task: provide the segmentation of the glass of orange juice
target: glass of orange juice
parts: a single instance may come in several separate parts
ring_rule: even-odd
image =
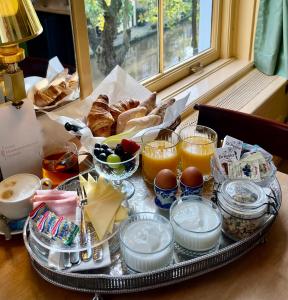
[[[141,138],[142,142],[142,173],[144,180],[153,185],[154,179],[159,171],[163,169],[169,169],[173,171],[177,175],[178,166],[179,162],[179,157],[177,149],[177,146],[180,141],[180,136],[172,130],[166,129],[161,129],[153,129],[147,130]]]
[[[217,145],[217,133],[212,129],[208,127],[199,125],[187,125],[181,129],[179,133],[181,140],[181,144],[180,146],[182,170],[190,166],[196,167],[200,170],[204,177],[204,179],[208,179],[211,173],[210,161],[213,154]]]

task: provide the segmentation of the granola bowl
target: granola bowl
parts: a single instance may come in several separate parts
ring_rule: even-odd
[[[224,234],[233,240],[238,240],[249,237],[252,234],[263,225],[269,216],[269,201],[264,189],[249,180],[227,180],[223,182],[217,195],[218,205],[223,218],[222,229]]]

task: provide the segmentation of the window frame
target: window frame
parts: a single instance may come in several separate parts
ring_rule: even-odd
[[[152,91],[161,91],[174,83],[181,82],[181,79],[189,77],[194,73],[193,68],[199,64],[204,67],[219,59],[235,58],[244,59],[250,62],[253,56],[253,42],[256,19],[256,10],[259,0],[214,0],[212,8],[211,48],[202,52],[190,60],[173,67],[162,73],[141,82],[139,82]],[[80,98],[83,99],[89,95],[93,91],[91,66],[90,62],[88,32],[86,22],[86,18],[84,0],[70,0],[71,16],[75,48],[77,69],[79,74],[80,88]],[[202,78],[197,73],[197,82]],[[160,51],[163,51],[163,44],[160,44]],[[158,0],[163,7],[163,0]],[[245,17],[248,9],[249,17]],[[163,19],[163,13],[158,16]],[[204,71],[203,78],[205,75]]]

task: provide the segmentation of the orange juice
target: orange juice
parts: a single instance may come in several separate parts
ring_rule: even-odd
[[[155,140],[145,145],[142,152],[142,172],[145,180],[149,182],[149,183],[153,183],[154,179],[159,171],[163,169],[168,169],[172,170],[177,175],[178,160],[178,156],[176,146],[170,142],[163,140]]]
[[[184,168],[191,166],[197,167],[201,171],[203,175],[210,175],[211,171],[210,166],[210,159],[214,153],[215,147],[214,143],[206,137],[198,136],[193,136],[185,139],[181,144],[181,153],[182,169],[186,169]]]

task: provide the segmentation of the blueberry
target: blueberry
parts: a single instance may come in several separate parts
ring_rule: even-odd
[[[132,171],[134,169],[135,165],[135,163],[133,159],[132,161],[130,161],[126,163],[124,163],[125,169],[127,172]]]
[[[94,147],[95,148],[101,148],[101,145],[98,143],[96,143]]]
[[[105,153],[104,154],[103,152],[99,154],[98,159],[104,162],[106,162],[107,157]]]
[[[94,150],[94,154],[98,159],[98,156],[104,151],[100,148],[95,148]]]
[[[108,148],[109,149],[104,150],[104,154],[105,153],[107,157],[112,154],[114,154],[114,151],[112,149]]]
[[[105,150],[109,148],[107,144],[101,144],[101,148]]]

